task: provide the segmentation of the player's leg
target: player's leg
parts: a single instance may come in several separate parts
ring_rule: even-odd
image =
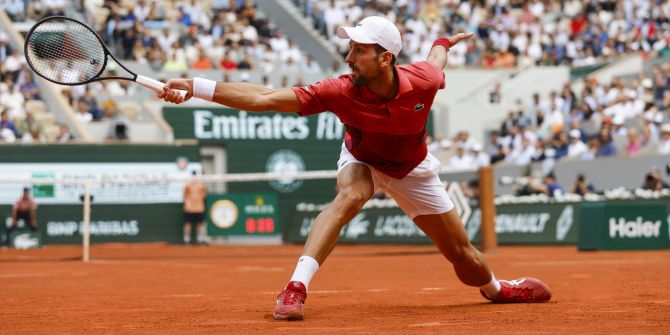
[[[416,216],[414,221],[434,242],[443,255],[451,262],[459,279],[467,285],[480,287],[480,291],[484,297],[495,302],[511,303],[542,302],[548,301],[551,296],[549,287],[540,280],[533,278],[523,278],[511,281],[497,280],[493,275],[484,257],[469,241],[463,223],[454,209],[444,213]]]
[[[434,242],[443,255],[452,263],[457,275],[462,282],[471,286],[478,286],[487,298],[502,302],[536,302],[548,300],[550,296],[549,289],[545,284],[538,280],[530,278],[526,280],[509,282],[496,280],[483,256],[469,241],[464,225],[455,210],[453,203],[446,192],[444,186],[437,173],[439,166],[439,161],[430,154],[408,177],[399,180],[381,176],[377,177],[384,186],[388,194],[392,196],[403,210]]]
[[[337,241],[342,228],[347,223],[357,215],[365,203],[372,197],[374,190],[374,186],[369,166],[362,164],[350,164],[343,169],[338,175],[337,180],[337,194],[335,198],[317,217],[311,228],[304,248],[303,255],[313,257],[321,265],[333,249]]]
[[[374,190],[374,184],[369,167],[363,164],[353,163],[342,168],[337,177],[337,194],[335,198],[316,218],[309,233],[304,249],[303,254],[300,258],[290,282],[277,298],[277,302],[274,315],[276,319],[302,319],[303,315],[302,307],[305,300],[308,286],[311,279],[333,249],[339,237],[340,232],[345,224],[358,214],[365,202],[372,197]]]
[[[455,210],[454,209],[440,214],[422,215],[415,217],[413,220],[422,231],[432,240],[443,255],[451,262],[458,277],[465,284],[471,286],[482,287],[492,281],[492,273],[486,261],[481,253],[471,244],[469,240],[463,224]]]

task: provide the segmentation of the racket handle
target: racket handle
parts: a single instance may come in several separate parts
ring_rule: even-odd
[[[145,76],[137,75],[135,82],[158,93],[162,92],[165,84],[161,82]],[[182,99],[186,97],[187,91],[183,90],[172,90],[178,92]]]

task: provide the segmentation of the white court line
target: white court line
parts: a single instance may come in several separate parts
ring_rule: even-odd
[[[237,267],[237,270],[244,272],[280,272],[285,270],[284,268],[278,267],[271,267],[251,266],[239,266],[241,267]]]
[[[653,258],[649,259],[613,259],[591,260],[574,260],[552,261],[520,261],[510,262],[511,265],[518,266],[569,266],[592,265],[614,265],[637,264],[659,263],[667,260],[660,258]]]
[[[171,266],[185,268],[212,268],[215,264],[209,265],[194,263],[183,263],[175,262],[153,261],[149,261],[127,260],[110,260],[98,259],[94,259],[89,261],[90,263],[101,264],[109,264],[113,265],[118,264],[124,264],[145,265],[149,264],[152,265]]]
[[[41,273],[9,273],[7,274],[0,274],[0,278],[21,278],[40,277],[44,277],[52,275],[53,274]]]
[[[393,290],[385,288],[373,288],[375,289],[357,290],[320,290],[308,291],[308,294],[336,294],[343,293],[362,292],[366,292],[375,293],[395,291],[401,291],[399,290]],[[445,290],[445,288],[423,288],[413,293],[421,293],[441,291]],[[272,291],[264,291],[259,293],[264,295],[267,294],[275,294],[278,292]],[[403,292],[407,292],[404,289]]]

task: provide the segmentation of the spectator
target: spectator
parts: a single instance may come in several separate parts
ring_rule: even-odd
[[[250,71],[254,70],[254,66],[253,61],[251,55],[247,52],[245,52],[242,60],[238,62],[237,67],[238,70],[246,70]]]
[[[599,145],[596,153],[596,157],[602,157],[617,156],[617,150],[613,143],[612,138],[609,132],[606,127],[603,127],[598,136],[599,141]]]
[[[2,110],[0,113],[0,137],[5,141],[9,142],[13,142],[20,135],[13,121],[9,120],[9,114],[7,110]]]
[[[11,77],[13,82],[17,82],[18,76],[25,61],[25,60],[18,50],[14,49],[10,49],[9,54],[2,64],[2,72],[9,73]]]
[[[575,159],[581,159],[588,150],[587,146],[581,139],[582,135],[579,129],[573,129],[569,131],[570,139],[570,143],[568,147],[567,157]]]
[[[63,123],[59,123],[59,133],[56,138],[56,142],[61,143],[66,143],[71,141],[75,139],[74,135],[72,135],[67,125]]]
[[[641,188],[645,190],[659,191],[663,189],[669,189],[670,185],[662,179],[660,170],[656,167],[652,167],[651,171],[645,175],[645,178]]]
[[[88,105],[88,112],[92,115],[93,119],[97,120],[101,120],[103,117],[102,111],[99,107],[97,99],[94,94],[93,90],[90,86],[86,86],[85,92],[83,96],[79,98],[79,103],[84,103]]]
[[[22,136],[22,143],[32,143],[36,141],[42,141],[44,136],[43,127],[41,123],[34,118],[32,111],[28,110],[26,114],[24,119],[18,122],[18,131]]]
[[[528,165],[532,160],[532,158],[535,152],[535,147],[531,145],[529,140],[523,137],[520,147],[512,150],[506,157],[506,160],[516,165]]]
[[[670,154],[670,123],[667,123],[661,126],[661,141],[659,142],[658,149],[658,153],[661,154]]]
[[[479,169],[479,168],[488,166],[491,164],[489,155],[486,153],[481,151],[483,150],[482,145],[478,143],[474,143],[471,148],[473,157],[474,168]]]
[[[320,73],[323,71],[322,70],[319,64],[312,59],[314,58],[310,55],[307,55],[306,61],[302,64],[301,69],[303,73]]]
[[[502,99],[501,94],[501,85],[500,83],[496,83],[493,89],[489,94],[489,103],[494,104],[500,104]]]
[[[129,139],[129,132],[130,122],[119,111],[117,107],[113,107],[109,112],[109,123],[108,128],[107,135],[106,139],[116,141],[125,141]]]
[[[6,32],[2,31],[0,31],[0,65],[2,65],[7,59],[11,53],[12,49],[10,45],[9,44],[9,38]],[[0,71],[1,72],[5,71],[4,69]]]
[[[192,64],[191,68],[195,70],[208,70],[213,68],[214,66],[211,60],[208,58],[204,49],[200,49],[198,59]],[[181,68],[177,71],[185,71],[186,69],[187,68],[181,69]],[[167,62],[165,66],[164,64],[164,69],[167,64]]]
[[[188,70],[188,65],[185,61],[178,59],[177,54],[173,53],[170,59],[163,64],[162,67],[162,71],[169,72],[182,72]]]
[[[196,244],[205,244],[204,218],[205,206],[205,199],[207,195],[205,184],[201,181],[193,179],[186,184],[183,194],[184,202],[183,208],[184,212],[183,241],[184,244],[191,244],[191,238],[192,226],[196,227]],[[195,179],[197,172],[193,170],[192,175]]]
[[[76,120],[82,123],[88,123],[92,121],[93,120],[93,116],[90,112],[90,108],[88,104],[83,101],[78,101],[75,116]]]
[[[497,151],[496,154],[492,155],[490,160],[491,164],[496,164],[497,162],[504,161],[506,160],[506,156],[507,152],[505,147],[504,146],[500,144],[496,146]]]
[[[30,188],[26,187],[23,190],[22,196],[16,201],[12,207],[12,216],[11,225],[7,228],[6,235],[6,244],[9,245],[12,232],[18,228],[18,224],[21,220],[33,232],[38,230],[36,214],[37,205],[30,194]]]
[[[555,151],[555,159],[559,159],[568,155],[569,149],[570,140],[567,132],[560,132],[554,136],[552,143],[553,148]]]
[[[4,92],[4,86],[0,91],[0,104],[6,106],[6,110],[9,114],[9,118],[13,119],[21,117],[25,114],[24,103],[25,105],[25,99],[23,95],[19,90],[19,85],[13,84],[8,86],[8,91]]]
[[[629,157],[631,156],[635,156],[639,152],[642,147],[642,142],[639,135],[638,131],[634,128],[630,128],[632,129],[628,129],[628,142],[626,148],[626,152]]]
[[[237,63],[232,59],[229,51],[225,51],[223,59],[220,62],[220,67],[225,70],[233,70],[237,69]]]
[[[39,88],[35,82],[34,82],[32,74],[28,71],[24,71],[23,76],[23,82],[20,86],[20,91],[23,95],[25,100],[41,100],[41,97],[39,93]]]
[[[531,188],[540,193],[546,195],[550,197],[562,196],[564,192],[561,186],[557,183],[555,175],[552,173],[548,173],[545,177],[542,183],[533,182],[533,181],[529,184]]]
[[[466,145],[463,143],[458,143],[456,146],[456,155],[452,156],[449,162],[449,166],[450,168],[459,170],[464,169],[471,169],[475,168],[475,163],[472,156],[466,152]]]
[[[4,0],[2,4],[0,4],[0,8],[1,8],[6,12],[10,19],[10,20],[15,22],[19,21],[23,21],[25,18],[25,5],[24,0]]]
[[[571,193],[576,194],[577,194],[583,197],[585,195],[589,193],[595,193],[595,188],[592,183],[588,183],[585,181],[585,177],[583,174],[579,174],[576,179],[571,191]]]
[[[344,72],[341,68],[341,65],[339,61],[333,61],[333,62],[327,71],[327,76],[330,77],[337,77],[343,74],[344,74]]]

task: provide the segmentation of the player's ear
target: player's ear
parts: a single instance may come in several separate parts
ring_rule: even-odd
[[[393,55],[391,52],[387,51],[381,54],[381,64],[383,65],[390,66],[392,63]]]

